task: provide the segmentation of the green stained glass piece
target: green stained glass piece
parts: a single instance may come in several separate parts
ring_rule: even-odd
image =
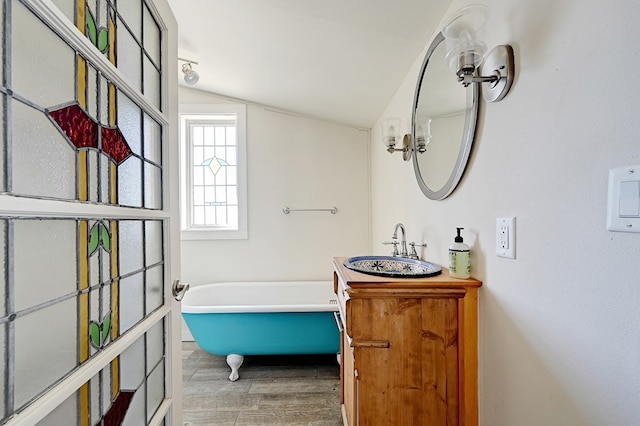
[[[97,46],[100,51],[100,52],[104,53],[107,51],[108,45],[108,30],[104,28],[101,28],[98,33]]]
[[[100,240],[99,229],[102,225],[100,223],[96,223],[92,228],[90,234],[89,247],[89,251],[90,255],[93,255],[96,251],[100,243]]]
[[[90,336],[91,342],[96,348],[100,348],[101,346],[101,338],[100,329],[101,327],[96,323],[97,322],[91,321],[89,325],[90,325]]]
[[[91,11],[88,10],[87,17],[87,30],[88,34],[87,35],[94,45],[97,43],[97,30],[95,20],[91,12]]]
[[[111,237],[108,230],[107,226],[101,223],[100,225],[102,245],[106,251],[110,251],[111,249]]]
[[[107,340],[108,339],[111,326],[111,312],[110,312],[104,317],[102,327],[102,339],[101,341],[103,345]]]

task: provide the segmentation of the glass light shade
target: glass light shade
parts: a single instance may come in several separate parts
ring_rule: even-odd
[[[482,62],[483,56],[487,49],[486,45],[483,41],[485,24],[489,14],[489,9],[486,5],[476,4],[459,9],[450,16],[442,31],[445,38],[446,50],[445,60],[452,71],[457,74],[460,69],[468,68],[472,71]]]
[[[386,146],[394,145],[398,142],[400,137],[400,133],[401,119],[397,118],[388,118],[382,122],[382,129],[383,141]]]
[[[199,74],[195,71],[192,68],[191,64],[189,63],[185,63],[182,67],[182,71],[184,74],[184,79],[185,83],[189,85],[193,85],[197,83],[199,79]]]

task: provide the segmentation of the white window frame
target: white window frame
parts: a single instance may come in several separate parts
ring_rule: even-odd
[[[246,154],[246,105],[242,104],[180,104],[181,139],[180,181],[181,195],[181,240],[188,240],[248,239],[247,223],[247,177]],[[235,114],[237,122],[236,134],[237,138],[237,180],[238,202],[238,227],[192,225],[193,168],[190,143],[188,136],[187,119],[197,115],[208,116],[206,115]]]

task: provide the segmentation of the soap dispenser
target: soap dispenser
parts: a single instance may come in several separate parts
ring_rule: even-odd
[[[461,234],[461,230],[465,228],[457,228],[457,235],[454,239],[454,243],[449,248],[449,268],[450,276],[456,278],[469,278],[471,269],[470,258],[470,249],[468,245],[464,243]]]

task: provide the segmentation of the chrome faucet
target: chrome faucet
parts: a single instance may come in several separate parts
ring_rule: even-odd
[[[406,237],[405,228],[403,224],[401,223],[397,223],[399,224],[396,224],[392,238],[397,241],[397,232],[399,227],[400,229],[402,234],[401,245],[401,249],[400,256],[404,257],[408,257],[408,252],[406,242]]]

